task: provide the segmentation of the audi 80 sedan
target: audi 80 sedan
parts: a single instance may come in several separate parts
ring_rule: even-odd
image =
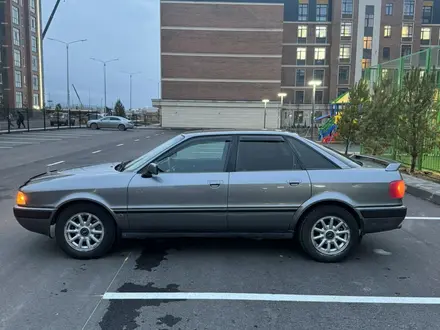
[[[267,238],[288,238],[297,240],[309,257],[322,262],[335,262],[343,260],[355,249],[364,234],[399,229],[408,209],[403,204],[405,185],[398,169],[401,164],[391,164],[386,168],[365,168],[348,158],[293,133],[277,131],[219,131],[180,134],[138,158],[129,161],[47,172],[32,178],[19,188],[13,212],[18,222],[28,230],[55,238],[59,247],[72,257],[82,259],[97,258],[106,254],[119,237],[200,237],[237,236]]]

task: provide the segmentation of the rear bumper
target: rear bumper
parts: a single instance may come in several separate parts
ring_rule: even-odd
[[[51,219],[53,211],[49,209],[33,208],[14,206],[13,211],[15,217],[20,225],[24,228],[30,231],[48,236],[50,236]]]
[[[407,208],[404,206],[397,206],[395,207],[366,208],[359,208],[358,210],[362,216],[363,220],[363,233],[373,233],[393,230],[401,227],[401,225],[405,218],[407,213]]]

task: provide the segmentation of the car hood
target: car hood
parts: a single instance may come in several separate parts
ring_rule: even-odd
[[[114,163],[108,163],[96,165],[80,167],[61,170],[48,173],[43,173],[33,177],[28,180],[24,185],[31,183],[41,182],[45,181],[49,181],[66,177],[73,176],[81,175],[85,176],[90,175],[110,173],[115,173],[115,166],[120,163],[116,162]]]

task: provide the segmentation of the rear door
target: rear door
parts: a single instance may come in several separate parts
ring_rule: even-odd
[[[230,173],[228,199],[228,230],[234,232],[284,232],[288,230],[295,212],[303,202],[311,197],[311,187],[308,172],[302,169],[291,145],[282,136],[268,135],[257,136],[245,135],[239,138],[235,162],[235,171]]]
[[[111,126],[110,123],[110,117],[105,117],[101,119],[98,124],[100,128],[109,128]]]
[[[122,123],[120,119],[121,118],[114,117],[110,117],[110,127],[112,128],[116,128]]]

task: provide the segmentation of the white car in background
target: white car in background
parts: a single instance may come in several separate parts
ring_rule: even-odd
[[[90,128],[94,129],[107,128],[115,128],[121,131],[125,131],[125,130],[134,128],[134,123],[131,121],[123,117],[117,116],[106,116],[104,117],[99,119],[89,120],[87,123],[87,127]]]

